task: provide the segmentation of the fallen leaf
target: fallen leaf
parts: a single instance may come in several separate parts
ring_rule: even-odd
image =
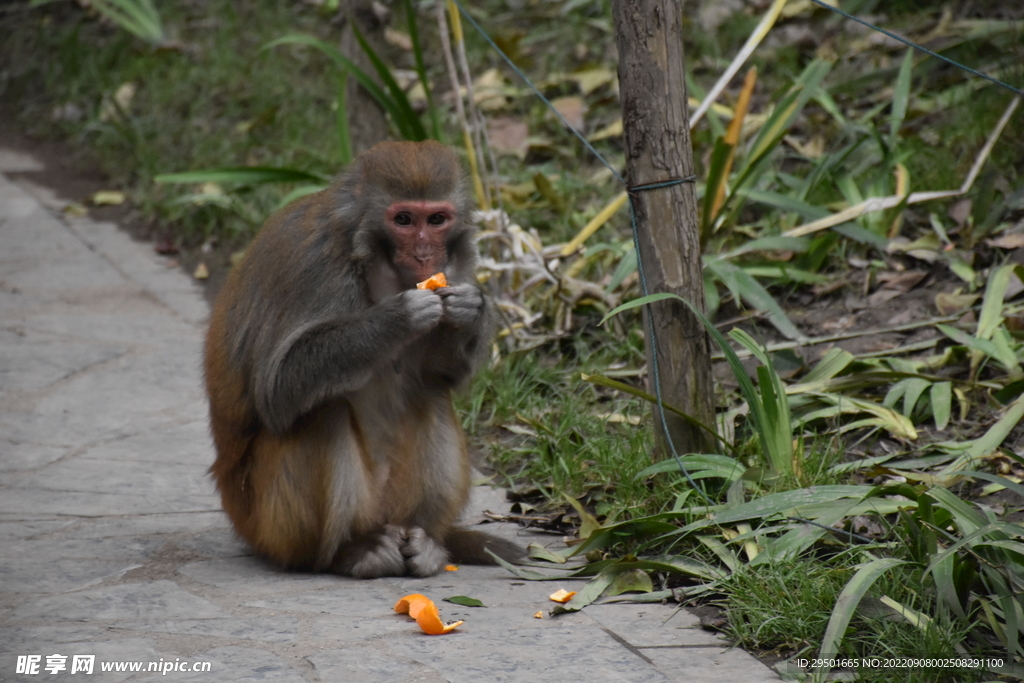
[[[128,114],[137,89],[136,83],[127,82],[119,86],[111,98],[106,98],[101,107],[100,120],[106,122],[118,117],[123,113]]]
[[[1006,234],[1001,237],[985,240],[986,244],[992,247],[1004,249],[1016,249],[1024,247],[1024,233],[1014,233],[1010,234]]]
[[[877,278],[882,287],[895,290],[901,293],[905,293],[911,290],[924,279],[928,275],[928,271],[907,271],[903,272],[887,272],[879,273]]]
[[[197,266],[193,274],[193,277],[200,280],[208,278],[210,274],[209,270],[205,263],[206,262],[200,262]]]
[[[620,413],[604,413],[595,415],[596,418],[601,419],[614,424],[623,424],[638,425],[642,423],[642,418],[636,415],[632,416],[624,415]]]
[[[565,564],[566,558],[558,554],[535,542],[529,544],[527,547],[528,556],[533,559],[542,560],[559,564]]]
[[[876,307],[901,295],[902,292],[892,289],[880,289],[867,297],[867,307]]]
[[[796,151],[803,156],[809,159],[817,159],[824,155],[825,151],[825,141],[823,136],[815,136],[805,142],[795,136],[787,135],[782,139]]]
[[[604,595],[609,596],[613,596],[628,592],[632,592],[649,593],[653,591],[653,583],[649,574],[641,568],[621,572],[617,575],[609,587],[605,590]]]
[[[560,589],[549,596],[549,600],[563,604],[564,604],[570,601],[577,593],[576,591],[567,591],[563,589]]]
[[[972,211],[972,200],[969,198],[964,198],[954,203],[950,208],[948,214],[957,224],[961,229],[965,225]]]
[[[474,99],[477,106],[484,111],[495,111],[505,107],[510,90],[506,85],[503,77],[497,68],[492,68],[480,75],[473,83]]]
[[[125,193],[118,191],[111,191],[97,191],[90,197],[90,201],[94,206],[109,205],[119,205],[124,203],[126,199]]]
[[[600,129],[588,138],[590,141],[594,142],[614,137],[618,137],[622,136],[624,132],[622,119],[620,118],[610,124]]]
[[[384,35],[385,39],[389,44],[405,51],[413,51],[413,44],[411,38],[408,34],[389,27],[385,29]]]
[[[494,117],[489,120],[487,126],[489,142],[496,153],[510,154],[522,157],[526,154],[528,146],[528,127],[526,123],[514,117]]]
[[[974,304],[978,299],[980,295],[970,294],[960,294],[940,293],[935,296],[935,304],[938,311],[941,315],[951,315],[965,310]]]
[[[585,118],[588,108],[583,98],[576,96],[568,96],[554,99],[551,103],[555,110],[563,117],[570,127],[582,133],[585,126]]]
[[[1015,271],[1011,273],[1009,281],[1007,285],[1007,289],[1004,295],[1004,300],[1009,300],[1014,298],[1024,290],[1024,281],[1022,281]]]
[[[459,595],[461,596],[452,596],[447,598],[443,598],[444,601],[468,607],[485,607],[484,603],[480,600],[475,598]]]
[[[88,214],[88,210],[82,203],[73,202],[64,207],[63,212],[67,215],[73,217],[83,217]]]
[[[617,78],[617,74],[608,68],[597,67],[576,72],[568,76],[569,79],[575,81],[583,95],[588,95],[604,85],[614,83]]]

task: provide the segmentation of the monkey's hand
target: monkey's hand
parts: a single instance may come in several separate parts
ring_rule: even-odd
[[[434,291],[427,289],[410,289],[403,292],[397,296],[401,297],[407,313],[410,326],[415,334],[421,334],[435,327],[440,321],[445,311],[441,298]]]
[[[484,307],[484,300],[483,295],[479,288],[471,284],[463,283],[436,290],[443,302],[443,320],[459,328],[467,328],[472,326],[479,318]]]

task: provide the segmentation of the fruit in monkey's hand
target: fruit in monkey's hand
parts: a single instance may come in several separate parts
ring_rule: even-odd
[[[439,272],[427,279],[416,284],[417,289],[426,289],[435,290],[446,287],[448,286],[446,277],[443,272]]]

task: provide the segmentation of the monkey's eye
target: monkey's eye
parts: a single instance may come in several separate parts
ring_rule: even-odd
[[[448,216],[443,213],[433,213],[428,218],[428,223],[432,225],[442,225],[448,220]]]
[[[403,212],[395,215],[393,219],[396,225],[403,226],[408,226],[412,224],[413,220],[410,214]]]

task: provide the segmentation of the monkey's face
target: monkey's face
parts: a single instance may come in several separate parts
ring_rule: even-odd
[[[407,200],[393,202],[385,211],[385,226],[394,248],[393,264],[403,285],[407,288],[445,269],[448,260],[447,237],[456,222],[456,211],[452,203],[444,201],[418,200]]]

